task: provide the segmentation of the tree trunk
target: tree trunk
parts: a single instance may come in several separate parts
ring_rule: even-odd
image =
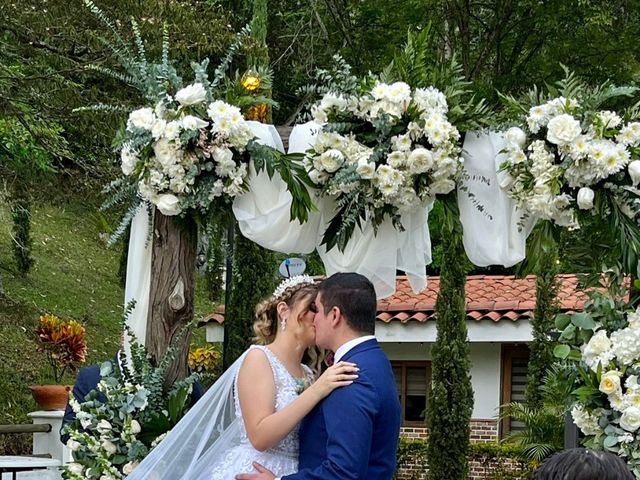
[[[173,339],[193,317],[196,244],[196,224],[191,220],[165,216],[156,210],[154,223],[149,308],[145,345],[156,364],[168,349]],[[189,330],[179,341],[175,360],[168,369],[165,378],[165,389],[169,388],[175,381],[185,378],[188,374],[187,359],[191,332]]]

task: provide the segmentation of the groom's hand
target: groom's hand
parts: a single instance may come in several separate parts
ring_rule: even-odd
[[[258,473],[245,473],[236,475],[236,480],[273,480],[276,478],[274,474],[263,466],[257,462],[253,462],[254,467]]]

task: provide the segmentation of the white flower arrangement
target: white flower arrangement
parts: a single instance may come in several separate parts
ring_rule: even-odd
[[[616,112],[597,108],[608,98],[632,94],[633,88],[618,88],[607,84],[593,91],[578,82],[571,74],[559,84],[560,89],[551,91],[557,95],[546,101],[535,93],[528,98],[535,104],[519,103],[511,97],[504,98],[526,112],[523,128],[514,127],[505,132],[506,146],[501,153],[500,184],[525,213],[570,229],[578,229],[586,218],[594,215],[609,216],[611,210],[621,210],[632,222],[640,213],[640,196],[638,172],[640,168],[640,122],[634,112],[620,117]],[[610,197],[616,205],[612,206],[605,197]]]
[[[589,447],[611,451],[622,457],[636,476],[640,478],[640,385],[637,380],[640,373],[640,307],[635,310],[625,310],[623,306],[612,311],[611,298],[596,295],[594,300],[587,305],[587,312],[571,315],[558,315],[556,325],[563,331],[560,340],[564,343],[556,347],[556,356],[568,360],[576,369],[568,377],[573,379],[575,389],[571,399],[571,414],[575,424],[586,437],[583,443]]]
[[[174,98],[167,96],[159,101],[154,109],[146,107],[135,110],[129,114],[120,156],[122,173],[137,183],[138,196],[156,206],[165,215],[179,215],[189,208],[200,209],[206,211],[214,200],[224,196],[228,202],[246,189],[248,157],[243,155],[253,135],[239,108],[219,100],[207,103],[210,94],[202,83],[196,82],[177,91]]]
[[[107,363],[100,370],[105,375],[98,385],[97,390],[90,394],[92,399],[81,403],[72,397],[70,404],[76,416],[76,423],[66,428],[70,438],[66,444],[72,452],[74,461],[64,466],[63,476],[66,479],[78,480],[85,479],[122,479],[148,454],[149,445],[139,437],[142,429],[138,420],[143,414],[148,405],[149,390],[140,385],[119,381],[112,374],[111,364]]]
[[[71,480],[89,480],[122,479],[132,472],[136,467],[188,410],[194,383],[199,377],[195,374],[174,383],[167,393],[163,387],[165,372],[178,352],[175,340],[156,366],[152,365],[149,354],[137,341],[132,332],[127,328],[131,341],[131,365],[129,366],[121,351],[119,362],[107,361],[100,366],[100,379],[96,389],[88,393],[84,399],[70,398],[70,403],[76,418],[64,426],[64,433],[69,436],[67,446],[72,452],[74,462],[64,465],[62,474],[63,478]],[[126,307],[125,317],[130,313],[133,303]],[[184,328],[178,335],[184,335],[188,329]]]
[[[413,89],[405,82],[385,83],[377,82],[373,86],[357,94],[344,96],[328,92],[312,110],[315,121],[324,125],[313,148],[308,151],[304,160],[310,178],[322,195],[334,196],[340,209],[329,225],[323,242],[330,248],[336,244],[343,251],[355,226],[360,220],[371,221],[376,228],[386,218],[390,218],[398,229],[402,229],[400,218],[402,214],[433,200],[436,195],[450,193],[455,187],[455,181],[461,165],[460,133],[447,119],[448,106],[445,95],[434,87]]]

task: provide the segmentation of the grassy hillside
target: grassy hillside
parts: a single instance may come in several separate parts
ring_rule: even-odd
[[[104,242],[103,222],[96,214],[96,209],[79,198],[63,205],[54,206],[41,203],[34,205],[32,213],[32,227],[34,267],[26,278],[16,272],[11,250],[11,223],[6,202],[0,198],[0,271],[8,299],[0,302],[0,418],[0,424],[13,423],[30,423],[27,413],[37,409],[28,389],[29,385],[48,381],[49,373],[44,355],[36,352],[32,332],[40,314],[47,312],[81,321],[87,327],[88,363],[99,362],[112,356],[117,352],[123,299],[123,292],[117,276],[121,247],[107,248]],[[15,436],[0,435],[0,455],[16,452],[30,453],[31,435]],[[207,301],[202,282],[197,282],[196,315],[205,315],[215,306]],[[204,331],[194,335],[193,343],[204,344]],[[73,384],[73,375],[69,375],[67,381]]]

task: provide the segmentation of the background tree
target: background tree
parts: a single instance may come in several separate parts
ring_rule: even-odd
[[[467,340],[465,297],[465,287],[467,271],[463,260],[466,256],[462,242],[462,227],[460,223],[455,192],[447,196],[442,203],[444,208],[444,219],[441,232],[443,244],[443,252],[440,277],[440,285],[436,303],[437,337],[431,349],[432,363],[432,387],[427,412],[427,425],[429,429],[428,455],[429,461],[429,469],[428,478],[434,480],[458,480],[466,479],[468,475],[468,455],[470,431],[470,420],[473,407],[473,392],[470,373],[469,346]]]
[[[554,363],[553,349],[554,343],[550,335],[554,328],[554,322],[558,309],[559,279],[558,281],[559,264],[558,247],[550,226],[548,222],[543,222],[529,239],[528,255],[533,257],[534,271],[536,278],[536,303],[531,322],[533,340],[529,345],[529,358],[525,399],[528,409],[535,411],[543,407],[543,387],[547,373]]]
[[[233,253],[233,272],[229,304],[225,306],[225,344],[223,356],[223,368],[227,368],[248,348],[254,335],[252,326],[255,318],[255,306],[274,290],[277,280],[275,255],[270,251],[254,243],[242,235],[233,218],[233,224],[236,231],[233,240],[235,245]],[[251,36],[247,51],[247,69],[259,69],[255,74],[268,71],[269,59],[267,43],[267,0],[253,0],[253,16],[251,20]],[[265,113],[259,112],[254,119],[269,123],[271,116],[271,108],[265,104],[266,109]]]

